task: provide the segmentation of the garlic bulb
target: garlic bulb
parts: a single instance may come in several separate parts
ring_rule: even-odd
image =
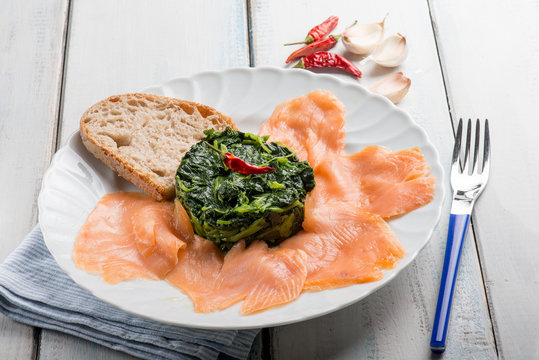
[[[395,104],[399,103],[407,93],[409,89],[411,84],[411,80],[404,76],[402,72],[397,72],[377,82],[369,87],[370,91],[377,93],[386,97],[390,100]]]
[[[384,32],[385,17],[381,22],[369,24],[357,24],[357,21],[343,32],[342,37],[343,43],[347,50],[354,54],[363,55],[368,55],[377,47],[381,40]]]
[[[400,32],[385,39],[376,49],[371,56],[371,59],[379,65],[386,67],[394,67],[399,65],[405,60],[408,51],[406,43],[406,39]]]

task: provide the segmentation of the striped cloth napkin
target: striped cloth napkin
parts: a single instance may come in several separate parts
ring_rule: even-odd
[[[123,311],[98,299],[75,283],[61,270],[46,247],[39,226],[36,226],[20,245],[0,266],[0,313],[10,318],[33,326],[65,332],[144,359],[217,359],[219,355],[242,359],[247,358],[252,344],[259,330],[220,331],[186,328],[159,323]]]

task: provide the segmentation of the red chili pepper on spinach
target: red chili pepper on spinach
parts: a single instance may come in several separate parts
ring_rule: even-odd
[[[256,174],[262,174],[270,172],[275,170],[275,168],[264,166],[259,166],[248,163],[241,159],[228,152],[221,151],[210,144],[206,142],[204,143],[219,153],[223,158],[223,162],[225,166],[232,170],[245,175]]]
[[[360,70],[352,63],[338,54],[325,52],[326,51],[320,51],[304,57],[293,67],[296,68],[302,68],[306,69],[311,68],[337,68],[342,70],[356,77],[361,78],[362,74]]]
[[[316,52],[329,50],[334,47],[337,43],[341,36],[342,35],[330,35],[329,37],[322,39],[318,40],[295,51],[287,58],[286,63],[290,63],[291,62],[302,57],[307,56]]]
[[[323,38],[334,30],[338,23],[339,18],[336,16],[331,16],[320,24],[312,28],[308,33],[304,41],[285,44],[285,46],[291,45],[304,44],[309,44],[313,42]]]

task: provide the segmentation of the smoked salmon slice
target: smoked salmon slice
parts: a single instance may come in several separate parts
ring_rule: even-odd
[[[279,246],[285,248],[302,250],[308,255],[308,273],[303,290],[321,290],[346,286],[353,284],[378,280],[383,277],[381,270],[393,268],[405,252],[388,224],[378,215],[366,212],[356,206],[333,202],[314,207],[314,201],[310,198],[306,204],[305,220],[303,224],[304,231],[286,240]]]
[[[137,193],[118,192],[113,194],[107,194],[100,200],[81,229],[76,239],[73,260],[78,267],[88,272],[101,274],[104,280],[109,283],[115,283],[132,278],[162,279],[171,271],[178,261],[178,250],[186,246],[186,241],[190,241],[194,236],[191,224],[183,208],[174,210],[180,203],[158,202],[143,194]],[[186,221],[175,217],[186,217]]]
[[[210,251],[211,257],[207,256],[208,252],[200,252],[188,245],[180,259],[179,263],[167,277],[167,280],[187,293],[194,302],[195,311],[205,313],[226,308],[244,299],[241,309],[241,314],[248,314],[286,303],[290,302],[299,296],[302,290],[307,273],[306,254],[302,251],[287,249],[270,249],[265,242],[256,241],[246,248],[245,242],[241,241],[230,250],[223,259],[219,258],[220,253],[217,247],[209,241],[200,238],[196,241],[205,241]],[[197,272],[204,271],[202,276]],[[202,246],[198,243],[196,247]]]
[[[224,258],[218,247],[211,241],[195,235],[194,239],[179,253],[178,263],[167,276],[166,280],[173,285],[181,289],[190,297],[193,302],[197,312],[202,312],[203,307],[198,304],[204,301],[205,294],[211,292],[215,287],[224,262]]]
[[[280,249],[268,249],[266,243],[258,242],[256,247],[267,254],[258,266],[253,278],[254,286],[249,290],[241,308],[241,313],[246,315],[290,302],[296,299],[302,292],[307,274],[307,255],[302,251],[293,250],[284,248]],[[252,243],[247,250],[248,250],[254,245]]]
[[[269,119],[264,122],[260,128],[259,135],[270,135],[270,141],[283,143],[295,151],[300,160],[307,160],[314,168],[325,156],[336,154],[345,154],[345,107],[332,93],[322,90],[317,90],[278,105]]]
[[[311,193],[312,198],[322,206],[329,201],[340,201],[355,205],[368,212],[380,215],[383,219],[388,219],[405,214],[427,204],[433,199],[435,181],[434,177],[429,177],[430,169],[424,157],[419,148],[415,148],[394,152],[384,147],[378,146],[369,146],[352,155],[327,156],[314,170],[316,186]]]

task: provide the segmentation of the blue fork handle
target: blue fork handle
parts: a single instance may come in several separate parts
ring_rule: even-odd
[[[462,247],[469,221],[470,215],[466,214],[451,214],[448,231],[447,244],[441,281],[435,317],[430,345],[432,352],[441,353],[445,351],[445,345],[452,300]]]

